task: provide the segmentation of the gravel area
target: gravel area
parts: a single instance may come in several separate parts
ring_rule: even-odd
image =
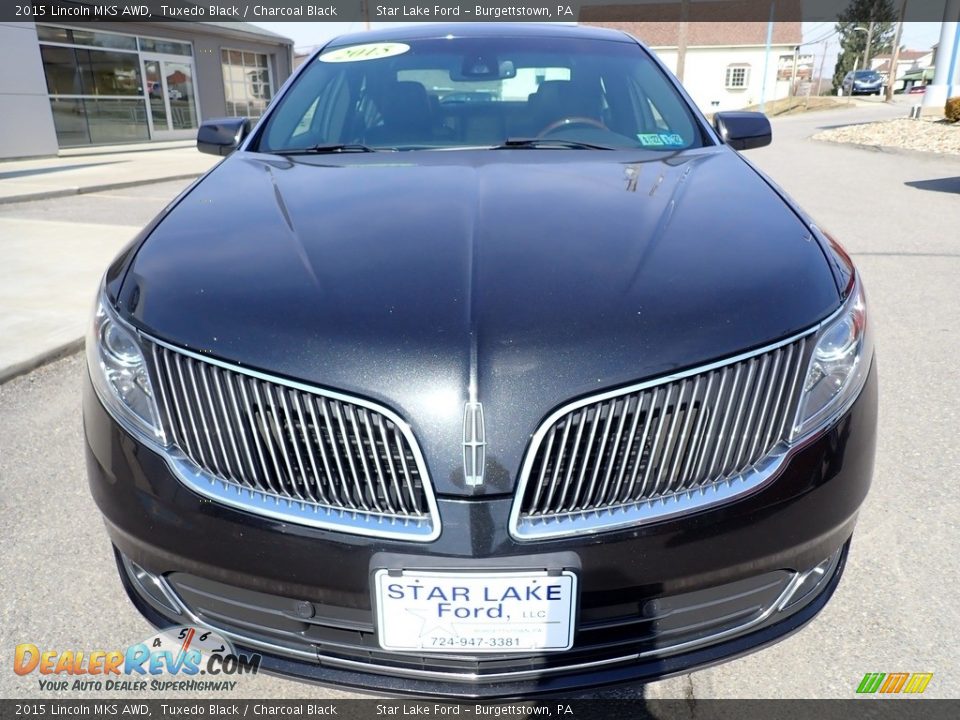
[[[848,143],[878,147],[891,147],[919,151],[960,155],[960,123],[949,123],[943,120],[915,119],[902,118],[887,121],[852,125],[826,130],[813,135],[813,139],[840,143]]]

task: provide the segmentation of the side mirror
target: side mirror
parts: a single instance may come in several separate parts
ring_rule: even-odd
[[[197,149],[201,152],[221,156],[227,156],[235,150],[250,131],[250,122],[248,118],[229,117],[209,120],[202,123],[197,133]]]
[[[761,112],[740,112],[717,112],[714,117],[714,126],[724,142],[737,150],[744,150],[766,146],[772,142],[772,130],[768,118]]]

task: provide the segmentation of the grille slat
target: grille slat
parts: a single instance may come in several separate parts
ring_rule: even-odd
[[[692,479],[691,472],[696,466],[698,458],[704,453],[703,442],[703,429],[712,415],[711,410],[711,393],[716,376],[715,372],[709,372],[706,387],[703,392],[691,440],[690,448],[686,454],[680,474],[677,479],[680,486],[690,483]]]
[[[779,435],[783,437],[789,436],[791,429],[788,424],[793,415],[793,411],[796,407],[797,402],[799,398],[799,383],[802,382],[801,377],[801,369],[803,363],[794,363],[792,379],[790,384],[789,403],[784,403],[784,412],[781,421]]]
[[[289,403],[296,413],[297,431],[295,442],[304,447],[306,456],[310,464],[309,475],[305,466],[303,469],[305,477],[309,477],[309,483],[305,484],[314,502],[329,503],[321,478],[313,448],[312,440],[308,430],[307,420],[297,393],[288,390],[284,391],[289,397]]]
[[[416,492],[410,469],[406,454],[403,450],[403,442],[398,429],[392,426],[393,442],[394,446],[400,451],[399,455],[403,472],[405,486],[408,494],[408,499],[412,505],[414,514],[419,515],[423,512],[420,493]]]
[[[774,387],[778,384],[781,371],[780,367],[783,351],[779,350],[774,353],[773,363],[770,373],[769,380],[766,385],[761,408],[754,429],[752,442],[748,456],[751,460],[751,464],[767,452],[768,448],[763,447],[760,443],[764,435],[765,426],[769,423],[769,416],[770,402]]]
[[[667,410],[674,387],[670,385],[667,390],[666,400],[664,406],[659,410],[657,428],[648,458],[642,486],[639,493],[642,497],[652,475],[654,475],[654,485],[652,494],[657,495],[656,477],[653,473],[654,468],[659,466],[659,458],[663,455],[661,441],[663,438],[663,431],[667,423]]]
[[[610,456],[610,460],[607,464],[607,468],[599,494],[598,501],[602,503],[606,502],[607,494],[611,477],[618,463],[620,446],[623,431],[628,415],[628,408],[631,398],[624,399],[623,406],[620,413],[620,417]]]
[[[577,458],[589,414],[589,408],[578,416],[577,432],[574,441],[573,454],[566,464],[564,490],[561,498],[560,505],[565,506],[566,497],[574,471],[577,466]],[[577,502],[582,486],[587,465],[584,463],[573,494],[573,503]],[[595,413],[586,451],[588,455],[592,444],[599,415]]]
[[[531,538],[565,534],[565,526],[588,518],[592,529],[625,522],[624,517],[642,506],[645,519],[676,512],[681,503],[710,503],[743,491],[760,475],[756,471],[789,442],[789,419],[795,414],[800,373],[808,358],[808,335],[756,353],[696,371],[582,401],[554,414],[538,432],[523,467],[512,523],[513,533],[521,537],[529,527]]]
[[[407,537],[421,541],[434,539],[439,531],[439,521],[422,458],[408,429],[386,409],[312,388],[239,370],[154,341],[150,350],[166,433],[178,450],[177,462],[190,462],[190,469],[180,476],[199,491],[232,505],[297,522],[372,535]]]
[[[604,465],[605,451],[614,415],[616,401],[614,401],[614,405],[609,407],[604,423],[603,430],[600,436],[600,442],[596,455],[596,459],[592,462],[593,470],[588,488],[582,506],[589,507],[596,504],[595,493],[600,472]],[[596,411],[596,420],[595,425],[599,425],[599,418],[601,414],[602,406],[598,405]],[[590,456],[588,452],[587,460],[590,461]]]
[[[624,487],[623,482],[626,477],[628,469],[630,465],[636,433],[641,415],[641,408],[643,401],[643,397],[637,397],[635,406],[631,423],[631,427],[625,447],[623,459],[621,464],[616,483],[611,494],[613,501],[617,501],[621,496],[622,487]]]
[[[339,481],[341,500],[347,507],[356,508],[349,485],[349,481],[342,463],[334,429],[326,399],[321,397],[314,400],[319,404],[325,423],[326,435],[319,435],[321,446],[323,448],[324,437],[329,445],[337,467],[337,477]]]
[[[552,457],[553,447],[557,431],[556,426],[550,428],[547,439],[547,444],[545,454],[545,459],[541,466],[534,492],[533,500],[531,504],[532,508],[540,508],[540,499],[544,486],[546,473],[549,466],[549,462]]]
[[[232,424],[223,393],[222,383],[217,382],[216,367],[209,367],[210,373],[214,381],[213,385],[217,399],[217,406],[214,411],[224,420],[223,424],[227,431],[228,440],[231,448],[234,468],[230,470],[230,479],[235,482],[242,482],[243,472],[243,465],[234,433]],[[218,426],[218,436],[222,443],[222,434]],[[209,382],[205,386],[209,396]],[[224,456],[227,456],[226,446],[224,448]],[[211,398],[211,405],[214,403]]]
[[[756,368],[750,388],[738,420],[741,424],[737,429],[735,448],[731,458],[731,463],[728,467],[727,472],[732,475],[737,474],[737,469],[743,466],[746,459],[743,455],[749,444],[750,436],[750,429],[755,416],[755,410],[759,395],[762,391],[764,378],[767,364],[764,357],[756,361]]]
[[[537,508],[542,512],[544,507],[548,507],[552,505],[553,497],[559,485],[559,478],[561,466],[561,461],[565,451],[573,418],[567,418],[564,429],[560,445],[557,449],[555,459],[553,465],[553,475],[547,496],[544,501],[544,506]]]

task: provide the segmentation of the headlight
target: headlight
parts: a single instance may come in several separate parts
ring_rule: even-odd
[[[87,363],[92,382],[100,399],[115,418],[130,429],[135,429],[164,445],[165,441],[156,401],[146,363],[134,330],[117,316],[101,291],[98,296],[92,324],[86,342]]]
[[[815,429],[825,421],[845,411],[857,397],[867,378],[873,353],[872,334],[868,321],[862,283],[857,275],[853,288],[840,313],[819,330],[808,366],[793,432],[794,439],[804,435]]]

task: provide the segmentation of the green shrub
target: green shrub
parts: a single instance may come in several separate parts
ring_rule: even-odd
[[[960,121],[960,96],[951,98],[946,101],[945,108],[945,115],[946,119],[952,122],[956,122]]]

